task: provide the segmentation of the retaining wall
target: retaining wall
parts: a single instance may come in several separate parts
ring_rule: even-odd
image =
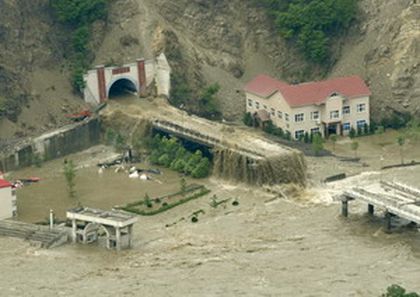
[[[0,158],[0,170],[5,172],[14,170],[29,166],[38,160],[43,161],[47,161],[86,149],[94,145],[99,144],[100,140],[100,122],[98,118],[93,118],[88,121],[85,121],[66,126],[52,132],[47,133],[33,139],[30,139],[23,144],[16,147],[13,151],[3,154]]]

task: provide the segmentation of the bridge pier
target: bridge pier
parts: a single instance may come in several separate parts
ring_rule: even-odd
[[[392,227],[392,215],[387,209],[385,212],[385,232],[389,233],[391,231]]]
[[[342,208],[341,213],[343,217],[347,218],[348,216],[348,202],[349,200],[345,197],[344,199],[343,197],[342,204]]]
[[[368,204],[368,214],[372,216],[374,215],[374,205],[370,204]]]

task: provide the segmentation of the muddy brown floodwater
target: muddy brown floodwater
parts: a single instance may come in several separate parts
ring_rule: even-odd
[[[140,217],[135,229],[133,249],[117,253],[91,246],[69,245],[49,250],[42,250],[16,239],[0,238],[0,296],[200,296],[379,296],[389,284],[398,283],[414,291],[420,291],[420,236],[416,229],[400,229],[391,235],[383,232],[381,214],[372,220],[365,215],[367,205],[351,203],[349,219],[345,220],[339,216],[339,205],[331,199],[344,188],[369,183],[379,178],[379,174],[372,172],[350,178],[340,182],[311,188],[296,197],[280,199],[257,188],[240,185],[228,184],[221,180],[211,179],[203,181],[220,199],[237,198],[240,206],[233,206],[230,202],[215,209],[209,206],[209,197],[204,197],[156,216]],[[102,208],[134,199],[147,190],[153,195],[178,187],[179,175],[165,171],[164,178],[168,185],[153,184],[147,185],[110,172],[98,177],[95,166],[79,170],[79,179],[83,176],[86,180],[76,182],[82,201]],[[23,220],[32,221],[45,217],[51,206],[62,213],[71,201],[66,200],[59,170],[62,164],[58,161],[45,164],[42,169],[28,169],[18,174],[43,174],[41,183],[24,189],[18,193],[23,197],[19,205]],[[381,178],[398,179],[416,186],[420,176],[420,167],[387,171]],[[97,158],[90,153],[79,154],[77,163],[87,165]],[[200,209],[204,211],[195,225],[189,220],[190,214]]]
[[[151,197],[155,197],[180,190],[180,176],[176,172],[159,167],[143,164],[132,164],[138,168],[146,169],[155,168],[159,169],[162,173],[161,175],[149,174],[151,181],[143,181],[139,179],[130,179],[127,172],[115,172],[115,167],[104,170],[102,174],[98,173],[97,163],[105,158],[116,154],[109,148],[102,146],[96,146],[82,154],[76,154],[66,158],[73,161],[77,167],[75,182],[76,196],[83,206],[105,209],[110,209],[114,206],[136,201],[143,199],[146,193]],[[41,168],[27,168],[13,173],[14,178],[25,178],[33,176],[40,177],[41,181],[18,190],[18,205],[19,220],[30,222],[39,222],[49,217],[49,209],[53,209],[59,219],[64,219],[66,209],[77,206],[77,200],[68,196],[63,170],[63,158],[43,164]]]

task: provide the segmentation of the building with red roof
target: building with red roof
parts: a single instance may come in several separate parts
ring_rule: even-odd
[[[294,84],[289,84],[266,75],[259,75],[245,85],[244,89],[246,96],[246,110],[255,116],[260,109],[266,110],[270,114],[270,118],[275,125],[290,133],[297,140],[306,133],[319,133],[324,136],[332,134],[348,134],[351,129],[363,129],[370,124],[369,103],[371,93],[365,82],[358,76],[341,77],[323,81]]]
[[[0,220],[10,218],[16,216],[16,201],[15,190],[13,189],[13,185],[9,182],[3,179],[0,179]]]

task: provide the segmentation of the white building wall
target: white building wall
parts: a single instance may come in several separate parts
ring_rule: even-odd
[[[5,219],[13,217],[13,212],[15,211],[16,213],[16,196],[12,195],[12,191],[11,187],[6,187],[8,188],[1,188],[0,191],[0,219]]]
[[[303,133],[307,132],[309,134],[311,133],[312,129],[316,129],[322,135],[324,135],[324,130],[321,123],[322,123],[323,109],[325,109],[323,105],[319,106],[313,105],[309,105],[307,106],[297,107],[292,109],[291,128],[292,137],[295,137],[295,133],[298,131],[304,131]],[[296,121],[296,115],[300,115],[298,114],[303,114],[304,120],[299,122]],[[311,115],[312,116],[314,112],[318,112],[318,119],[312,119]]]

